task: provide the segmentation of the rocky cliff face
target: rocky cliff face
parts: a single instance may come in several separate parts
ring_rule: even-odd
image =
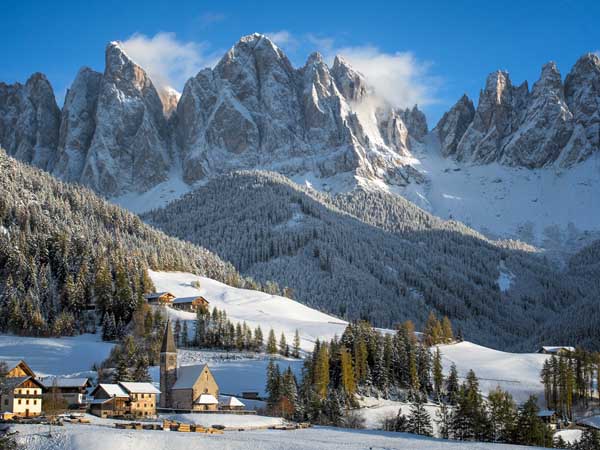
[[[190,183],[212,174],[243,168],[270,168],[289,175],[311,171],[323,178],[347,171],[370,177],[396,166],[397,160],[408,148],[408,135],[414,130],[415,139],[422,138],[427,131],[424,115],[416,108],[398,113],[389,108],[384,112],[362,107],[369,94],[366,80],[338,56],[330,69],[318,53],[312,54],[302,68],[294,69],[284,53],[266,37],[255,34],[243,38],[229,50],[213,70],[206,69],[187,82],[175,114],[176,139],[181,157],[185,180]]]
[[[565,167],[584,160],[600,148],[600,60],[594,53],[583,56],[575,65],[563,84],[560,74],[555,64],[551,62],[543,66],[540,78],[529,92],[526,82],[518,87],[512,85],[508,73],[499,71],[489,75],[484,88],[481,92],[477,109],[473,114],[470,102],[465,96],[447,113],[442,117],[435,130],[440,140],[442,153],[446,156],[454,156],[457,160],[478,163],[499,162],[506,165],[530,168],[537,168],[555,164]]]
[[[51,170],[54,163],[56,149],[58,142],[58,134],[60,119],[60,111],[56,104],[53,91],[46,77],[42,74],[36,73],[30,77],[24,85],[18,83],[11,85],[0,83],[0,146],[6,150],[8,154],[26,162],[46,170]]]

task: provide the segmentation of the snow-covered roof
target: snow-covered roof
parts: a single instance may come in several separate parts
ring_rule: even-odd
[[[593,428],[600,429],[600,415],[595,415],[597,416],[591,416],[577,421],[577,424],[588,426]]]
[[[119,382],[119,384],[123,389],[129,393],[134,393],[139,394],[137,393],[150,394],[159,394],[160,392],[152,383],[146,382]]]
[[[40,380],[45,388],[51,388],[55,386],[60,388],[64,388],[85,387],[89,382],[89,378],[79,378],[57,377],[45,377]]]
[[[223,405],[228,406],[234,407],[245,406],[245,404],[235,397],[231,396],[233,397],[229,397],[224,403],[223,401]]]
[[[192,297],[181,297],[177,298],[172,302],[175,304],[180,304],[191,303],[195,300],[201,298],[208,303],[209,303],[207,300],[200,296],[194,296]]]
[[[190,366],[182,366],[178,368],[177,375],[177,380],[172,389],[191,389],[194,385],[202,373],[206,365],[192,365]]]
[[[194,403],[202,405],[209,405],[218,404],[218,400],[212,395],[210,394],[201,394],[200,396]]]
[[[127,398],[130,396],[123,389],[119,384],[106,384],[102,383],[97,386],[102,389],[111,397],[118,397]]]
[[[571,346],[544,346],[543,345],[542,350],[548,353],[558,353],[559,351],[563,351],[574,352],[575,348]]]
[[[144,298],[148,299],[153,298],[158,298],[165,294],[174,295],[169,292],[165,291],[161,292],[157,292],[146,294],[145,293]]]

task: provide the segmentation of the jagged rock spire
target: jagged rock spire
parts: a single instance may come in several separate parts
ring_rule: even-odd
[[[172,331],[171,330],[170,321],[171,320],[167,319],[164,336],[163,337],[161,349],[161,353],[176,353],[177,351]]]

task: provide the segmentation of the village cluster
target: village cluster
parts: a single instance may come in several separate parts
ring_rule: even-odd
[[[67,408],[87,411],[92,414],[103,418],[116,417],[152,418],[157,416],[157,411],[174,412],[229,412],[233,413],[245,410],[245,404],[235,397],[229,396],[223,401],[219,401],[219,386],[208,365],[196,365],[177,367],[177,350],[169,321],[167,321],[161,347],[160,358],[160,390],[148,382],[139,382],[117,381],[113,383],[100,383],[93,387],[90,378],[47,377],[38,377],[24,360],[11,363],[0,384],[0,419],[9,420],[18,417],[38,417],[44,412],[43,401],[53,401],[58,396]]]

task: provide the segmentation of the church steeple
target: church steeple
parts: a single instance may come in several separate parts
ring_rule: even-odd
[[[167,321],[161,347],[161,353],[176,353],[177,349],[175,344],[173,335],[171,330],[170,321],[168,318]]]
[[[171,408],[175,407],[172,395],[172,389],[177,380],[177,350],[174,338],[171,330],[170,321],[167,320],[162,342],[160,354],[160,388],[161,392],[160,399],[160,407],[165,408]]]

